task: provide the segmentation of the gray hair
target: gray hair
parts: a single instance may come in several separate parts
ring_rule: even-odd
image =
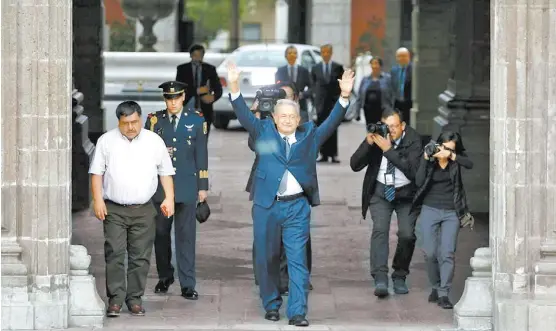
[[[409,54],[410,53],[408,49],[404,47],[400,47],[396,52],[396,55],[403,54],[401,53],[405,53]]]
[[[136,113],[141,117],[142,112],[141,108],[137,102],[133,101],[124,101],[117,106],[116,111],[116,115],[118,119],[119,120],[122,116],[126,117],[132,115]]]
[[[322,49],[326,48],[331,50],[332,52],[333,50],[333,45],[329,43],[325,44],[324,44],[321,46],[319,47]]]
[[[296,102],[292,100],[286,99],[281,99],[277,100],[273,113],[275,113],[277,110],[279,106],[289,106],[293,107],[296,111],[299,116],[300,112],[300,108],[299,103]]]

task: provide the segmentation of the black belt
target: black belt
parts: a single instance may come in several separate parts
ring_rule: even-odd
[[[147,205],[149,202],[142,204],[123,204],[117,203],[111,200],[106,199],[105,202],[110,203],[121,207],[134,208],[138,208]]]
[[[303,192],[295,194],[284,196],[276,196],[275,199],[277,201],[291,201],[299,198],[304,196],[304,194]]]

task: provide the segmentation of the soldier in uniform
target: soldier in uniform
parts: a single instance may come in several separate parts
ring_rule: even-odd
[[[178,81],[168,81],[158,87],[163,89],[163,94],[167,108],[148,115],[145,128],[158,134],[164,141],[176,172],[174,176],[175,204],[175,239],[176,261],[182,296],[190,300],[198,300],[198,294],[195,290],[196,281],[195,274],[196,216],[196,207],[197,201],[202,202],[207,198],[208,180],[207,124],[202,113],[193,108],[194,98],[184,106],[186,84]],[[164,217],[159,208],[163,197],[160,184],[153,200],[158,212],[156,226],[155,249],[156,262],[159,281],[155,288],[155,293],[166,293],[169,287],[174,281],[174,269],[171,263],[172,252],[171,245],[171,231],[173,219]]]

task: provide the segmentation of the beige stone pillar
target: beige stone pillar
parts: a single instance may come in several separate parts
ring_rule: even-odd
[[[490,205],[490,239],[493,263],[492,267],[494,300],[493,315],[494,330],[556,330],[556,263],[555,259],[556,215],[556,103],[556,2],[552,0],[493,0],[491,10],[491,41],[492,67],[491,72]]]
[[[1,13],[2,47],[1,55],[2,65],[2,217],[2,329],[33,329],[66,328],[68,323],[68,294],[69,250],[71,231],[71,113],[72,1],[48,0],[39,1],[2,1]],[[10,292],[13,286],[3,281],[15,278],[24,278],[28,281],[24,285],[17,283],[21,292],[19,297],[3,295]],[[5,256],[9,256],[10,268],[15,275],[5,274]],[[31,304],[32,309],[24,312],[17,307]]]

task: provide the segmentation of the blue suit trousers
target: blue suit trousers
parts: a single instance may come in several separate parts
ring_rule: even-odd
[[[288,266],[289,278],[289,296],[286,314],[290,320],[293,316],[300,315],[305,316],[307,312],[307,305],[309,290],[309,274],[306,251],[310,230],[310,219],[311,207],[305,196],[291,201],[276,201],[267,209],[257,205],[253,205],[252,214],[254,222],[254,234],[256,254],[256,272],[259,283],[260,296],[265,310],[277,310],[281,307],[282,299],[279,290],[280,266],[280,242],[283,241]]]

